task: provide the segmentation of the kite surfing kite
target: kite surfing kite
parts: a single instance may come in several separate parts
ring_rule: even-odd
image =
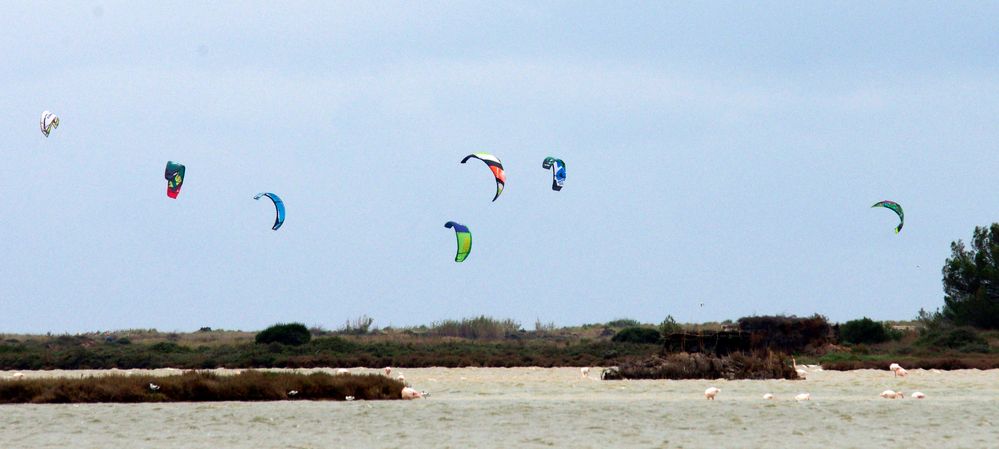
[[[272,200],[276,210],[276,217],[272,229],[275,231],[281,227],[285,218],[285,209],[283,201],[274,193],[259,193],[254,198],[256,201],[265,196]]]
[[[457,241],[457,251],[455,259],[455,262],[463,262],[468,256],[471,250],[472,238],[469,229],[465,226],[449,220],[445,225],[446,228],[452,228],[454,229]]]
[[[462,165],[471,158],[479,159],[487,165],[495,177],[497,187],[493,202],[497,199],[504,189],[506,179],[502,164],[499,159],[493,155],[486,153],[473,153],[461,160]]]
[[[541,165],[545,169],[551,169],[553,177],[552,189],[556,191],[560,191],[564,185],[566,177],[566,167],[564,161],[551,157],[546,157]]]
[[[47,110],[42,113],[40,121],[40,127],[41,131],[45,137],[48,137],[52,130],[58,128],[59,124],[59,118],[55,114]]]
[[[185,174],[185,166],[177,162],[169,161],[166,166],[165,173],[165,178],[168,182],[167,187],[167,196],[171,198],[176,199],[179,193],[183,183]]]
[[[881,201],[873,205],[872,208],[877,207],[883,207],[891,210],[895,212],[898,216],[900,220],[899,225],[895,229],[895,233],[898,234],[902,228],[904,224],[904,213],[902,207],[898,203],[891,201]]]

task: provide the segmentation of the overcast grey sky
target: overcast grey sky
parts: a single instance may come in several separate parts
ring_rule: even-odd
[[[162,2],[31,2],[0,5],[0,202],[5,210],[0,228],[0,332],[63,332],[146,327],[187,331],[203,326],[252,330],[283,320],[334,327],[365,313],[379,326],[417,324],[481,314],[570,325],[626,317],[657,323],[669,313],[681,321],[723,320],[753,314],[824,314],[833,319],[905,319],[943,304],[940,269],[953,239],[968,239],[974,226],[999,221],[999,195],[995,195],[999,106],[999,7],[987,2],[647,2]],[[481,151],[496,154],[507,168],[507,189],[493,204],[494,183],[484,164],[458,164],[463,155]],[[177,201],[166,198],[163,171],[167,159],[187,164],[187,178]],[[455,233],[442,225],[450,219],[471,227],[474,250],[464,263],[454,263]],[[566,160],[569,176],[562,192],[553,192],[541,161],[550,154]],[[274,233],[272,205],[251,198],[260,191],[274,191],[287,202],[287,222]],[[900,202],[906,209],[906,228],[895,236],[895,214],[869,205],[886,198]],[[47,139],[38,132],[38,115],[47,108],[62,117],[61,126]]]

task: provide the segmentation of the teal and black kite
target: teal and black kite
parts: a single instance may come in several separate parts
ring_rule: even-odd
[[[904,213],[901,205],[895,202],[886,200],[875,203],[871,208],[878,207],[883,207],[891,210],[895,212],[898,216],[900,220],[899,225],[895,229],[895,233],[898,234],[901,230],[904,224]]]
[[[267,192],[257,194],[253,199],[258,200],[263,197],[268,197],[273,203],[275,207],[276,215],[275,221],[272,227],[274,231],[278,230],[282,225],[285,219],[285,207],[283,201],[276,194]]]

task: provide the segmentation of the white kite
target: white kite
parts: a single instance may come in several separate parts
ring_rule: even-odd
[[[42,113],[40,121],[40,128],[42,133],[47,137],[49,136],[50,132],[54,129],[58,128],[59,124],[59,118],[55,114],[47,110]]]

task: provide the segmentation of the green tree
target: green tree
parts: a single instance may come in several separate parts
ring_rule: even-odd
[[[309,342],[311,338],[311,334],[306,326],[300,323],[289,323],[287,324],[278,324],[271,326],[257,334],[255,338],[256,343],[264,344],[277,343],[294,346],[302,345]]]
[[[672,316],[673,315],[668,315],[659,326],[659,331],[663,336],[667,336],[674,333],[679,333],[683,331],[682,326],[678,324]]]
[[[847,343],[858,344],[866,344],[881,343],[889,340],[889,332],[883,324],[865,317],[858,320],[852,320],[842,324],[839,329],[840,340]]]
[[[951,244],[952,256],[947,259],[943,268],[943,282],[945,295],[942,313],[944,318],[959,326],[966,325],[987,329],[999,329],[999,223],[994,223],[989,227],[976,227],[970,249],[960,240]]]

